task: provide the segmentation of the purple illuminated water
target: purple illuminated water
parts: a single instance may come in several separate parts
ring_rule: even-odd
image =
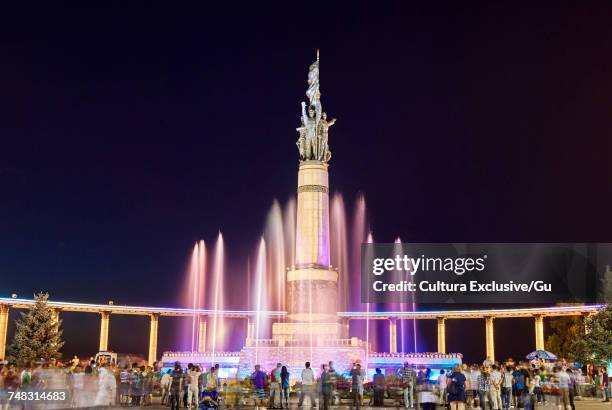
[[[266,311],[267,310],[287,310],[286,289],[286,269],[295,264],[296,204],[295,198],[290,198],[283,208],[278,201],[274,201],[268,213],[263,231],[254,252],[242,264],[236,263],[231,266],[243,266],[243,272],[229,272],[226,263],[226,251],[223,236],[219,232],[212,254],[208,252],[203,240],[196,242],[193,249],[182,299],[184,304],[193,309],[205,308],[219,311],[226,309]],[[366,202],[363,195],[357,195],[352,213],[347,212],[344,196],[336,192],[330,200],[330,265],[339,272],[339,311],[375,311],[392,307],[362,302],[360,292],[360,256],[362,243],[374,241],[367,222]],[[228,333],[243,332],[244,323],[235,323],[217,312],[208,318],[208,333],[207,350],[214,352],[239,349],[234,340],[228,340]],[[370,343],[378,351],[388,351],[388,328],[368,320],[351,322],[349,337],[355,336]],[[402,320],[398,322],[399,351],[408,352],[417,350],[416,320],[411,322]],[[195,351],[198,345],[198,324],[195,318],[190,321],[177,344],[181,349]],[[267,339],[271,337],[271,319],[257,314],[254,333],[256,339]],[[246,286],[245,293],[238,297],[226,293],[226,277],[234,283],[243,282]],[[391,308],[415,311],[414,299]],[[398,237],[397,244],[402,244]]]

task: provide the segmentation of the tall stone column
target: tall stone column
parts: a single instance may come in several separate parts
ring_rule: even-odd
[[[200,315],[198,319],[198,352],[202,353],[206,351],[207,324],[207,320],[206,316],[202,315]]]
[[[446,353],[445,336],[445,320],[447,320],[443,317],[439,317],[438,319],[437,317],[437,344],[438,352],[441,353]]]
[[[159,318],[159,314],[150,314],[150,327],[149,344],[148,361],[148,365],[152,366],[157,359],[157,350],[158,334]]]
[[[485,322],[486,344],[486,355],[491,361],[495,361],[494,337],[494,317],[489,316],[485,318]]]
[[[389,350],[390,353],[397,353],[397,319],[393,318],[389,318],[389,341],[390,345]]]
[[[6,343],[8,327],[9,315],[9,306],[5,305],[0,305],[0,360],[6,360]]]
[[[350,322],[349,318],[345,317],[341,319],[341,338],[348,339],[350,334]]]
[[[255,323],[250,317],[248,318],[247,319],[247,334],[246,339],[247,346],[250,346],[253,342],[254,337],[255,339]]]
[[[313,160],[300,161],[298,176],[298,186],[295,265],[287,274],[288,299],[289,303],[289,320],[295,322],[330,323],[337,323],[338,273],[330,268],[329,223],[328,164],[324,162]],[[339,326],[327,328],[336,334],[339,330]],[[316,333],[325,329],[317,328]],[[334,335],[339,338],[339,333]]]
[[[51,316],[52,324],[53,322],[56,326],[59,324],[60,316],[60,309],[56,308],[55,308],[51,310]]]
[[[312,160],[300,162],[298,174],[298,193],[295,264],[299,267],[316,267],[328,269],[330,264],[329,225],[329,200],[328,163]]]
[[[99,351],[108,351],[108,340],[109,326],[110,312],[106,311],[100,312],[101,317],[100,328]]]
[[[534,320],[535,318],[535,342],[536,350],[545,350],[544,325],[544,315],[535,315]]]

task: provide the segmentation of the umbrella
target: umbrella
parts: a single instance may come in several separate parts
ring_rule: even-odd
[[[534,358],[536,358],[548,360],[553,360],[557,359],[557,356],[550,352],[543,350],[535,350],[526,356],[526,358],[530,360]]]

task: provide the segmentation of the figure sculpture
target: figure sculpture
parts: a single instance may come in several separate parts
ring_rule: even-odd
[[[319,85],[319,56],[317,50],[317,60],[309,67],[308,82],[308,87],[306,94],[309,100],[309,104],[307,109],[305,101],[301,103],[302,109],[301,126],[296,129],[299,133],[299,137],[296,143],[301,161],[314,160],[324,162],[329,162],[331,155],[328,144],[328,129],[335,123],[336,119],[327,120],[327,115],[322,110],[322,105],[320,99],[321,95]]]

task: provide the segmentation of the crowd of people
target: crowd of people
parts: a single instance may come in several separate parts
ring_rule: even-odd
[[[298,394],[298,405],[326,409],[341,402],[359,410],[365,401],[374,406],[388,405],[435,410],[437,405],[453,410],[477,409],[484,410],[533,409],[539,405],[555,405],[560,410],[575,410],[575,397],[585,395],[588,387],[593,387],[589,393],[600,393],[604,401],[609,401],[609,378],[606,368],[577,368],[563,361],[555,363],[542,361],[497,363],[487,359],[480,365],[461,365],[449,370],[434,370],[414,367],[408,362],[391,375],[390,370],[376,369],[371,381],[366,383],[366,375],[360,363],[353,363],[350,369],[336,370],[333,362],[324,363],[316,373],[308,361],[300,373],[292,378],[287,366],[280,363],[266,373],[258,364],[246,380],[254,408],[288,408],[291,388]],[[89,361],[85,363],[75,358],[65,365],[53,362],[41,362],[19,369],[11,365],[0,364],[0,410],[26,407],[11,397],[17,392],[27,393],[46,390],[65,392],[63,399],[29,404],[27,408],[64,408],[105,407],[114,405],[131,406],[144,406],[152,404],[154,392],[161,396],[161,403],[172,410],[197,408],[201,410],[218,408],[230,395],[229,380],[222,380],[219,374],[219,364],[206,369],[196,364],[189,364],[184,370],[178,361],[170,371],[164,371],[155,364],[149,368],[135,363],[119,366],[112,363]],[[228,405],[245,405],[248,401],[235,398]]]
[[[6,364],[0,364],[0,402],[1,410],[7,410],[12,407],[22,409],[26,407],[51,409],[70,408],[107,407],[117,404],[135,406],[151,404],[154,384],[161,378],[161,371],[155,367],[140,366],[136,363],[125,365],[121,370],[113,363],[88,361],[84,363],[75,356],[69,363],[54,361],[42,361],[20,368]],[[55,395],[47,395],[51,391]]]
[[[609,402],[610,386],[607,369],[590,367],[583,369],[575,368],[564,361],[553,363],[540,360],[515,364],[511,362],[500,364],[487,359],[480,365],[461,365],[449,370],[441,370],[435,374],[429,368],[415,368],[408,362],[395,374],[384,376],[382,369],[376,369],[370,384],[365,382],[366,377],[359,363],[354,363],[348,373],[349,385],[348,403],[352,408],[360,409],[364,400],[364,390],[367,386],[371,394],[369,402],[372,406],[397,405],[407,408],[421,408],[425,410],[434,410],[438,405],[453,410],[477,409],[484,410],[505,410],[517,408],[531,410],[540,405],[552,405],[561,410],[575,410],[574,398],[584,393],[587,386],[593,386],[595,395],[600,393],[604,402]],[[348,372],[338,373],[331,362],[321,365],[318,379],[307,361],[300,375],[298,407],[302,407],[306,397],[313,408],[317,402],[320,409],[328,409],[330,405],[339,403],[337,380],[344,377]],[[251,376],[256,400],[255,407],[288,408],[289,400],[289,371],[279,362],[271,372],[265,373],[258,364]]]

